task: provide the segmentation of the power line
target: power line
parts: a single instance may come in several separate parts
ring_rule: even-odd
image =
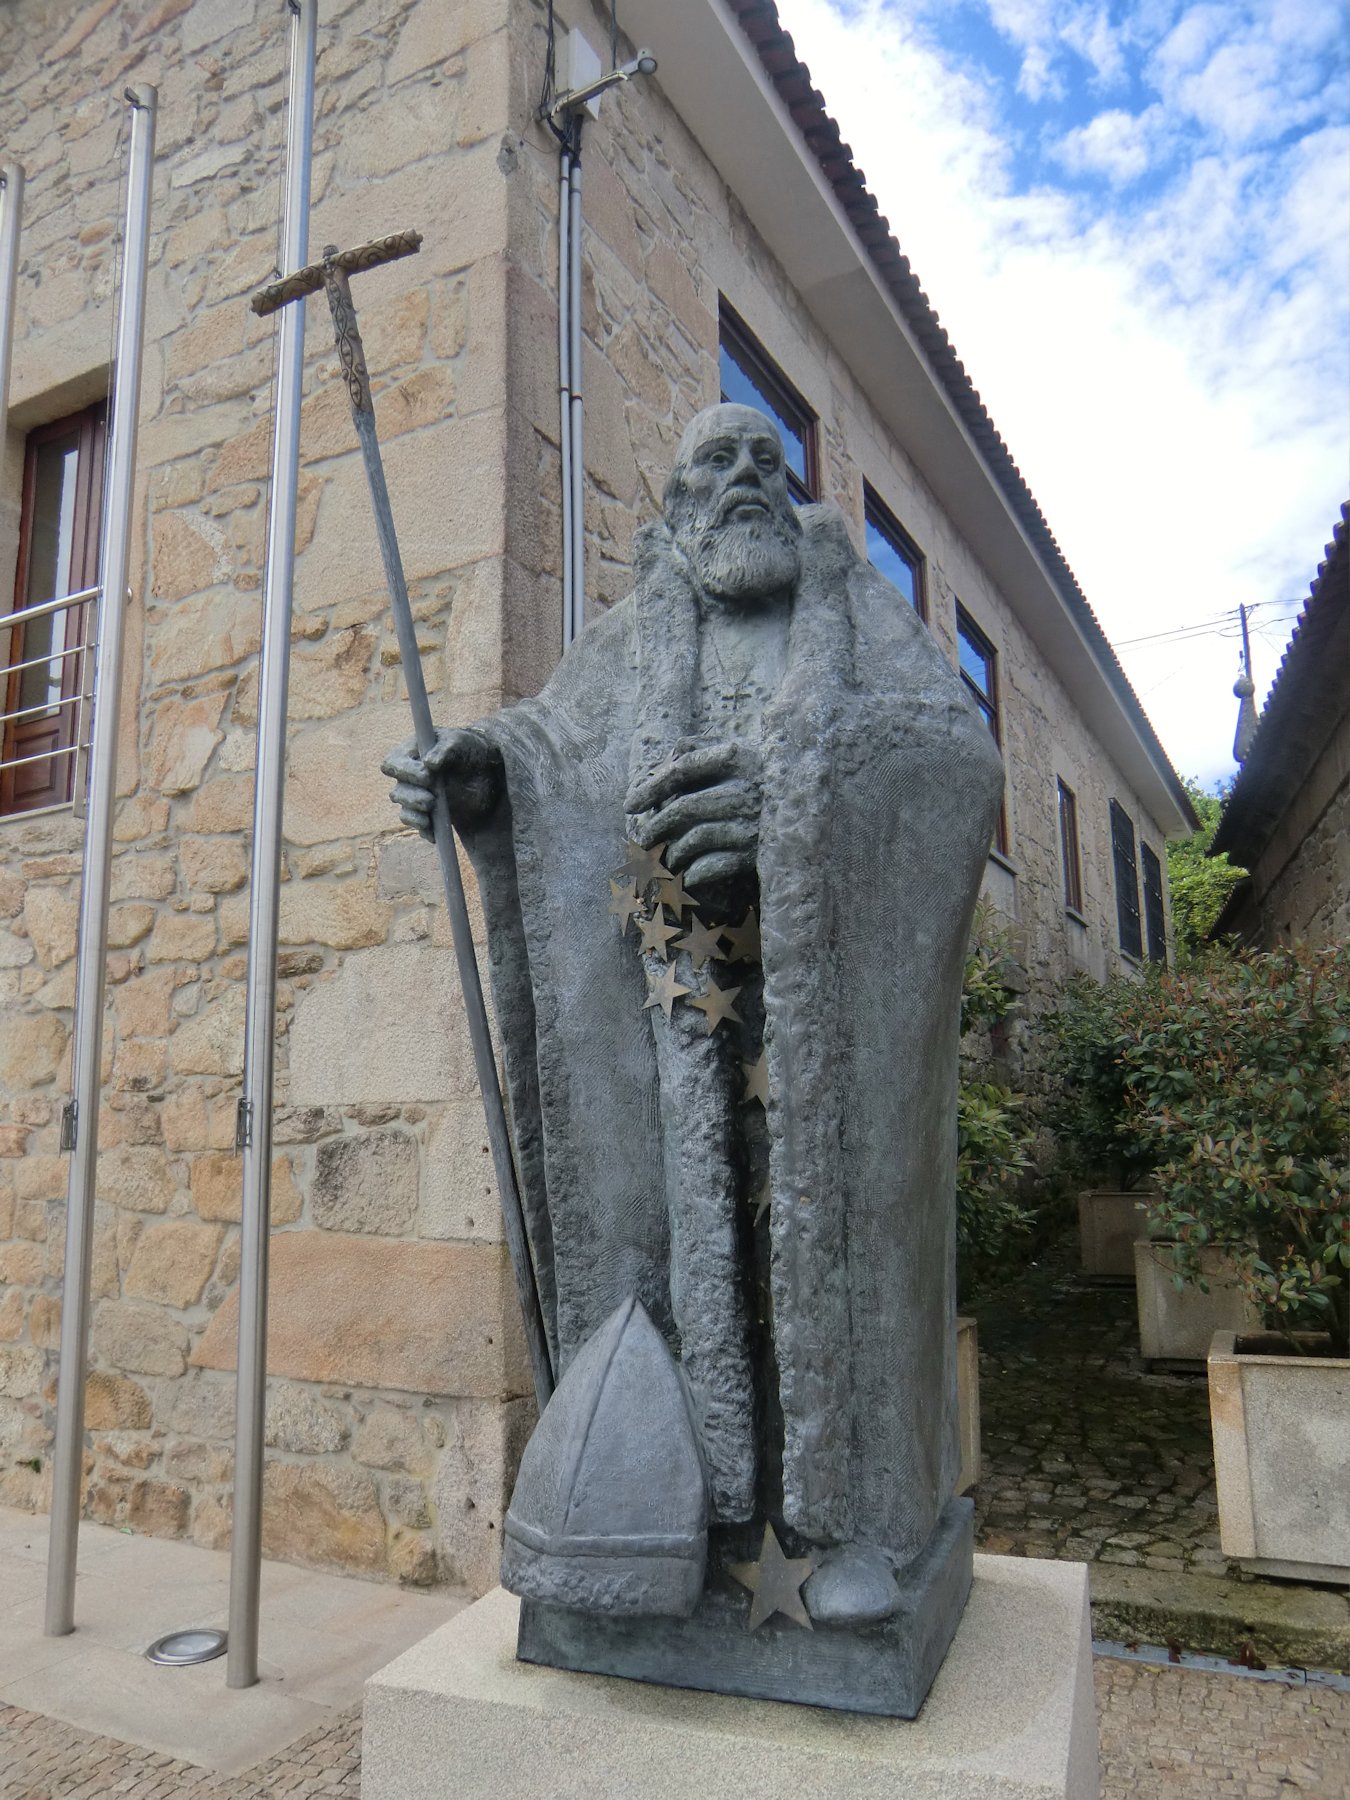
[[[1209,636],[1234,637],[1240,634],[1240,614],[1238,609],[1232,609],[1208,619],[1128,640],[1117,640],[1113,646],[1118,650],[1147,643]],[[1290,607],[1300,611],[1305,602],[1301,600],[1278,600],[1251,604],[1246,608],[1249,618],[1258,611],[1276,607]]]

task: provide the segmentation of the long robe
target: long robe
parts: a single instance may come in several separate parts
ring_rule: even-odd
[[[959,998],[965,946],[1003,784],[999,754],[977,708],[912,609],[853,549],[834,509],[802,508],[802,573],[791,606],[785,676],[760,719],[763,795],[758,854],[769,1157],[769,1329],[781,1428],[781,1518],[815,1543],[876,1543],[905,1561],[921,1551],[956,1478],[954,1205]],[[722,1175],[741,1097],[718,1067],[715,1041],[648,1008],[644,961],[609,912],[609,878],[624,861],[625,793],[633,774],[652,767],[698,718],[700,607],[686,563],[662,524],[639,533],[635,593],[585,630],[542,692],[480,725],[504,756],[507,798],[465,837],[483,896],[519,1170],[546,1324],[559,1373],[621,1300],[636,1294],[683,1363],[712,1475],[714,1518],[752,1517],[744,1464],[756,1352],[737,1264],[745,1240]]]

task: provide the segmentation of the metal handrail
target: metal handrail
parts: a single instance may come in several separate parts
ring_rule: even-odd
[[[87,641],[75,646],[41,656],[10,664],[0,664],[0,676],[18,672],[25,669],[46,666],[52,662],[89,653],[91,646]]]
[[[0,760],[0,769],[16,768],[40,762],[45,762],[61,756],[71,755],[83,750],[88,750],[91,746],[89,742],[77,742],[65,746],[61,746],[39,754],[13,759]]]
[[[0,724],[6,723],[32,716],[45,716],[57,712],[62,708],[80,704],[86,700],[92,699],[92,694],[82,691],[71,696],[57,700],[36,704],[7,713],[0,714]]]
[[[0,615],[0,630],[79,605],[85,604],[101,595],[101,587],[97,585],[90,588],[16,611]]]

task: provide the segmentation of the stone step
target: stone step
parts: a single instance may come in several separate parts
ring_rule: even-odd
[[[1247,1643],[1264,1663],[1345,1671],[1350,1668],[1350,1593],[1300,1584],[1170,1572],[1092,1563],[1090,1579],[1093,1637],[1165,1645],[1236,1659]]]

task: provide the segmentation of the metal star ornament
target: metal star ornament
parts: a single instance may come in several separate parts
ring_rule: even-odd
[[[678,934],[679,927],[670,925],[666,922],[662,908],[658,902],[650,918],[639,917],[638,924],[642,950],[659,953],[663,959],[669,959],[668,941]]]
[[[746,1085],[742,1097],[742,1101],[758,1100],[767,1108],[769,1094],[768,1089],[768,1076],[767,1053],[762,1050],[759,1058],[753,1063],[742,1062],[742,1069],[746,1078]]]
[[[628,922],[638,913],[641,904],[632,881],[610,879],[609,884],[611,896],[608,910],[618,921],[621,935],[626,935]]]
[[[695,905],[694,898],[686,891],[681,874],[665,874],[657,877],[660,899],[674,914],[678,921],[682,919],[684,911],[694,909]]]
[[[626,859],[616,873],[620,877],[628,877],[636,882],[640,892],[652,882],[661,880],[668,875],[662,859],[666,843],[657,844],[647,849],[629,840],[625,842]]]
[[[786,1558],[771,1523],[766,1522],[760,1558],[757,1563],[728,1565],[728,1571],[737,1582],[749,1589],[753,1597],[747,1628],[753,1632],[776,1613],[809,1630],[814,1629],[800,1590],[818,1565],[816,1559],[810,1556],[793,1559]]]
[[[707,1033],[711,1036],[720,1024],[728,1021],[744,1023],[733,1003],[741,988],[720,988],[709,975],[706,992],[702,994],[692,995],[689,1003],[704,1013]]]
[[[644,1003],[644,1010],[659,1005],[670,1020],[674,1000],[691,992],[688,987],[679,983],[676,978],[676,969],[674,963],[666,963],[659,978],[647,971],[648,989],[648,998]]]
[[[730,960],[761,961],[761,944],[759,923],[755,909],[750,908],[739,926],[722,928],[727,941]]]
[[[720,945],[724,927],[706,924],[696,916],[685,934],[678,942],[677,948],[686,951],[689,955],[695,970],[701,970],[712,958],[726,960]]]

